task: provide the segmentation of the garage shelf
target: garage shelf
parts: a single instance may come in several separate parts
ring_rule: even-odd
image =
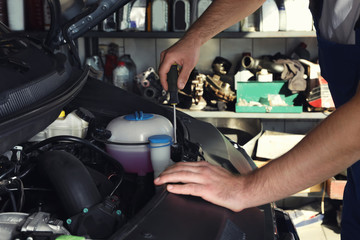
[[[317,112],[313,112],[291,113],[238,113],[227,111],[194,111],[181,109],[177,109],[195,118],[246,118],[269,119],[325,119],[329,114],[330,113]]]

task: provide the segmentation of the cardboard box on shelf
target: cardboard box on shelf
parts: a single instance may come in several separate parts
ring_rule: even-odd
[[[256,158],[272,159],[276,158],[284,154],[294,147],[298,142],[300,142],[305,135],[301,134],[292,134],[280,132],[270,131],[265,131],[258,140],[258,144],[256,154]]]
[[[334,177],[332,177],[326,181],[326,191],[330,199],[342,200],[343,198],[344,189],[347,181],[345,180],[339,180]]]

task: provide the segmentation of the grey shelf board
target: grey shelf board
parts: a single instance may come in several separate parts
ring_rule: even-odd
[[[239,113],[227,111],[194,111],[181,109],[177,109],[195,118],[236,118],[271,119],[322,119],[326,118],[329,114],[324,113],[320,112],[313,112],[291,113]]]
[[[285,38],[316,37],[316,33],[313,31],[299,31],[283,32],[280,31],[276,32],[222,32],[215,36],[215,38]],[[142,32],[138,31],[138,32],[134,31],[124,32],[111,32],[93,31],[89,31],[83,36],[87,37],[110,38],[181,38],[184,34],[184,32]]]

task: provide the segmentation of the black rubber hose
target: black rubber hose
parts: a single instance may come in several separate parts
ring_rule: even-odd
[[[25,153],[29,153],[40,148],[52,143],[64,141],[74,142],[79,143],[96,151],[100,153],[106,158],[111,161],[114,165],[118,167],[118,171],[119,170],[121,175],[123,175],[124,171],[124,169],[120,162],[119,162],[106,152],[102,149],[87,140],[80,138],[72,136],[63,135],[61,136],[57,136],[50,138],[46,139],[31,146],[25,149],[24,150]]]
[[[95,183],[87,169],[81,161],[71,154],[64,151],[57,151],[50,151],[43,154],[39,157],[40,163],[39,161],[40,167],[45,175],[49,178],[57,193],[57,195],[61,201],[67,214],[71,216],[78,214],[86,208],[89,208],[101,202],[102,198],[97,188]]]

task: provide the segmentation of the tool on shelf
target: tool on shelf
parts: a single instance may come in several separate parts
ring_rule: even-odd
[[[173,64],[170,69],[167,75],[168,87],[168,91],[170,96],[169,103],[169,104],[173,105],[173,114],[174,112],[173,119],[174,139],[173,144],[177,145],[176,126],[176,106],[179,102],[178,93],[177,83],[178,77],[178,66],[175,64]]]

